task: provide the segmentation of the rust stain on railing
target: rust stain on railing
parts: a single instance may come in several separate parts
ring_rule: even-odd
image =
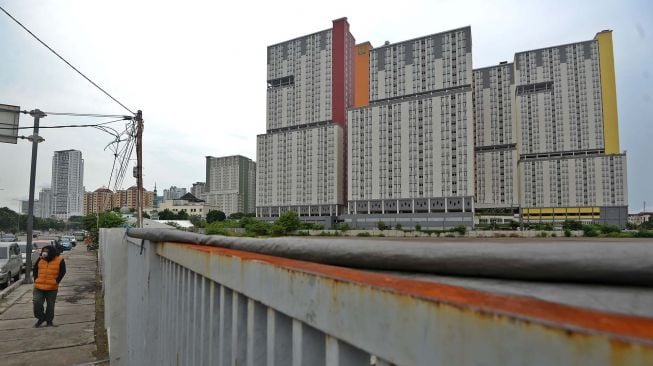
[[[290,270],[303,272],[347,282],[357,283],[386,290],[396,294],[408,296],[405,301],[415,298],[431,301],[436,306],[444,304],[471,311],[482,320],[490,319],[506,321],[519,321],[527,326],[536,324],[564,330],[572,343],[586,344],[588,336],[599,333],[609,338],[611,346],[611,356],[614,360],[614,364],[620,364],[620,360],[627,360],[632,347],[653,347],[653,319],[598,311],[581,308],[524,297],[489,293],[450,285],[404,278],[352,269],[228,249],[204,245],[176,243],[206,253],[240,258],[244,261],[259,261]],[[206,262],[207,272],[210,272],[210,262]],[[653,357],[653,353],[647,352],[647,357]],[[630,343],[635,340],[640,345]]]

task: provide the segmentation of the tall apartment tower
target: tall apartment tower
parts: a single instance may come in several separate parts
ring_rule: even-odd
[[[516,210],[519,206],[517,167],[519,156],[517,152],[517,143],[519,139],[517,133],[515,113],[513,109],[515,89],[513,63],[502,62],[500,65],[473,70],[474,127],[475,139],[474,143],[476,172],[475,176],[476,192],[476,208],[481,209],[486,208]]]
[[[204,193],[205,193],[206,187],[205,189],[206,185],[205,182],[195,182],[194,184],[193,182],[191,189],[190,188],[190,193],[194,196],[198,198]]]
[[[469,226],[473,224],[474,194],[474,154],[472,80],[472,48],[471,27],[458,29],[374,48],[367,44],[357,46],[355,63],[356,107],[349,110],[348,151],[348,214],[344,219],[357,227],[376,226],[377,221],[409,227],[419,225],[425,228],[447,228],[462,224]],[[370,88],[365,91],[366,80]]]
[[[201,197],[208,205],[217,207],[227,215],[238,212],[245,213],[255,213],[256,191],[256,163],[250,159],[239,155],[234,156],[218,157],[206,156],[206,181],[204,185],[204,192]]]
[[[346,110],[353,105],[353,54],[355,41],[349,30],[349,25],[345,17],[333,21],[332,28],[267,47],[267,110],[266,133],[257,137],[257,186],[256,213],[259,218],[273,218],[288,210],[294,210],[306,221],[321,221],[329,227],[334,217],[342,212],[345,202],[346,178]]]
[[[58,218],[66,219],[72,216],[80,216],[83,212],[83,204],[84,190],[83,185],[84,163],[81,151],[75,150],[54,151],[52,166],[52,207],[51,205],[52,215]]]
[[[38,217],[45,218],[49,218],[52,214],[52,201],[53,201],[51,188],[43,188],[39,193],[40,211],[39,209]]]
[[[625,227],[627,220],[626,154],[620,152],[613,51],[611,31],[601,31],[593,40],[517,53],[515,57],[515,112],[519,141],[517,145],[519,156],[520,198],[523,220],[528,221],[559,221],[564,219],[589,220],[614,224]]]

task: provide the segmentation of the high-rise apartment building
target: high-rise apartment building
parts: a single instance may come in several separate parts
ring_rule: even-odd
[[[355,63],[367,63],[368,67],[356,67],[355,81],[369,79],[369,102],[363,97],[357,98],[357,105],[349,111],[348,215],[344,219],[357,227],[376,226],[378,220],[394,225],[446,228],[462,224],[471,226],[473,221],[474,195],[474,155],[472,77],[472,44],[470,27],[466,27],[371,49],[367,44],[359,45]],[[356,93],[364,92],[362,82]]]
[[[65,150],[61,151],[55,151],[52,163],[52,215],[58,218],[66,219],[72,216],[78,216],[82,215],[83,209],[83,197],[84,191],[83,184],[84,164],[81,151],[75,150]]]
[[[613,48],[611,31],[601,31],[593,40],[517,53],[515,57],[515,113],[519,139],[517,147],[519,153],[520,201],[523,217],[527,221],[559,221],[569,218],[616,224],[625,227],[627,220],[627,204],[626,155],[620,151],[619,142]]]
[[[187,192],[186,188],[182,188],[174,186],[172,186],[168,189],[164,189],[163,194],[164,192],[164,200],[172,200],[177,199],[186,194]]]
[[[39,199],[40,205],[39,203],[38,217],[43,218],[49,218],[52,214],[52,190],[49,188],[43,188],[39,193]],[[35,209],[35,216],[37,211]]]
[[[474,122],[475,141],[474,143],[476,171],[475,177],[476,191],[476,207],[480,209],[487,208],[503,208],[511,210],[519,206],[517,167],[519,156],[517,152],[517,143],[518,139],[513,106],[515,89],[514,84],[514,63],[503,62],[499,65],[473,70]]]
[[[353,105],[353,56],[355,40],[349,31],[349,25],[345,17],[333,21],[332,28],[267,47],[267,110],[266,133],[257,137],[257,183],[256,214],[262,218],[273,218],[288,210],[294,210],[307,220],[330,221],[336,215],[342,212],[345,202],[346,178],[346,110]]]
[[[200,197],[206,190],[206,186],[205,182],[196,182],[194,183],[193,183],[190,191],[192,195],[196,197]]]
[[[333,28],[268,47],[267,133],[257,138],[257,217],[273,218],[290,209],[304,218],[337,216],[356,227],[371,227],[381,221],[393,225],[445,228],[462,224],[470,227],[477,208],[517,214],[526,222],[558,222],[568,219],[625,225],[627,217],[626,155],[620,151],[613,50],[611,30],[599,32],[593,40],[515,53],[513,61],[473,70],[471,27],[466,27],[373,48],[369,42],[355,45],[345,18],[333,22]]]
[[[206,156],[206,175],[205,192],[199,196],[204,200],[208,206],[215,207],[228,215],[236,212],[247,213],[255,213],[256,191],[256,163],[250,159],[239,155],[234,156],[218,157]]]

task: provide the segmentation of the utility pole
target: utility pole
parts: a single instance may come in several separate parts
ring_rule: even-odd
[[[136,141],[137,165],[137,227],[142,228],[143,226],[143,198],[144,194],[143,189],[142,161],[142,144],[143,126],[142,111],[138,109],[135,119],[137,124]]]
[[[34,122],[33,135],[28,138],[32,143],[31,167],[30,174],[29,197],[27,224],[26,253],[25,278],[23,283],[32,283],[31,273],[32,267],[32,260],[31,256],[32,252],[33,227],[34,213],[35,176],[36,175],[37,157],[38,143],[44,140],[38,135],[40,118],[44,117],[47,115],[38,109],[36,109],[29,112],[30,115],[34,117]]]

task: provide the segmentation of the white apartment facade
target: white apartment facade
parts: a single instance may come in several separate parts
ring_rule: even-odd
[[[84,161],[82,157],[82,152],[77,150],[64,150],[62,151],[55,151],[52,163],[52,183],[51,188],[52,194],[51,209],[54,216],[61,219],[66,219],[72,216],[81,216],[83,213],[83,203],[84,189],[83,185],[84,165]]]
[[[513,109],[514,91],[514,75],[513,64],[505,62],[499,65],[480,69],[475,69],[473,74],[475,150],[476,207],[480,209],[485,208],[514,208],[519,207],[517,167],[519,156],[517,150],[517,133]]]
[[[266,133],[257,137],[256,215],[261,218],[273,218],[288,210],[294,210],[308,221],[312,217],[333,217],[342,211],[345,203],[345,152],[346,109],[353,104],[353,58],[354,39],[350,32],[346,18],[333,20],[332,28],[268,47],[267,74],[268,84]]]
[[[400,223],[404,226],[447,227],[463,224],[471,226],[473,222],[471,215],[474,205],[474,166],[471,29],[467,27],[393,44],[388,44],[371,50],[369,56],[369,105],[350,109],[348,115],[348,209],[349,219],[357,226],[369,226],[370,219]],[[444,217],[453,212],[468,213],[449,221]]]
[[[567,218],[612,223],[625,227],[627,220],[627,175],[626,154],[619,150],[618,124],[614,68],[611,31],[602,31],[593,40],[517,53],[515,57],[515,113],[519,139],[517,148],[519,153],[520,203],[525,221],[560,221]]]
[[[204,188],[205,192],[199,196],[206,201],[208,205],[215,207],[228,215],[239,212],[242,213],[255,213],[256,187],[256,163],[250,159],[239,155],[234,156],[218,157],[206,156],[206,182]]]

